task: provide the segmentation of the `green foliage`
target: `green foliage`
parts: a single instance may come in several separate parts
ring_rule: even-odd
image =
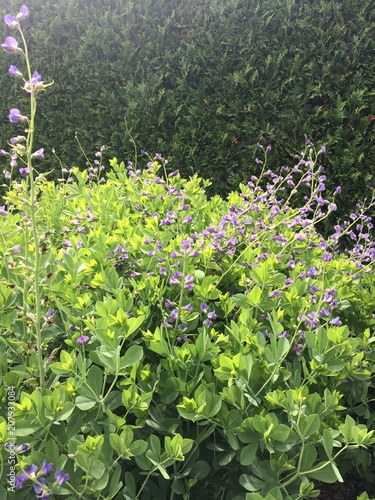
[[[36,212],[39,241],[30,240],[23,218],[25,207],[21,184],[15,183],[6,196],[7,216],[1,216],[0,346],[1,400],[0,449],[3,464],[2,479],[6,488],[7,441],[12,437],[7,426],[7,387],[14,386],[17,445],[28,443],[29,449],[17,455],[17,472],[46,460],[70,475],[70,480],[53,489],[53,497],[115,499],[213,498],[263,500],[316,498],[319,493],[313,482],[329,483],[342,482],[352,467],[373,480],[374,424],[372,379],[375,373],[372,263],[360,267],[359,262],[368,259],[367,249],[360,255],[337,253],[334,238],[325,242],[312,225],[326,216],[313,210],[311,223],[281,190],[286,177],[273,184],[259,180],[256,185],[241,185],[240,191],[231,193],[227,200],[217,197],[208,198],[204,188],[208,183],[195,175],[187,179],[165,175],[166,161],[158,157],[143,168],[113,159],[104,184],[89,179],[88,172],[73,169],[74,182],[53,183],[41,178],[37,184]],[[33,334],[35,291],[31,277],[35,253],[40,251],[42,312],[41,324],[45,387],[41,389]],[[25,484],[16,498],[32,498],[32,485]],[[308,148],[311,172],[321,156]],[[293,177],[299,187],[309,171]],[[307,205],[316,192],[312,188]]]
[[[343,186],[345,196],[341,211],[347,213],[362,196],[364,186],[374,182],[374,77],[372,66],[375,39],[372,35],[375,21],[371,0],[361,0],[354,9],[351,1],[247,0],[187,0],[159,0],[92,2],[78,1],[56,2],[32,0],[33,15],[28,22],[31,47],[45,78],[56,81],[53,89],[40,100],[41,119],[37,131],[37,141],[48,149],[55,148],[58,155],[68,163],[84,166],[84,160],[73,143],[76,130],[87,154],[93,153],[93,144],[107,144],[109,155],[133,155],[133,139],[141,148],[161,151],[187,176],[198,171],[206,178],[213,180],[210,193],[226,194],[257,170],[253,162],[255,142],[270,142],[278,152],[274,159],[273,167],[292,157],[304,134],[315,133],[311,140],[327,145],[328,153],[325,162],[331,174],[328,187]],[[2,59],[0,75],[1,99],[0,114],[5,117],[15,102],[17,86],[6,74],[7,62]],[[1,141],[4,146],[8,138],[8,129],[3,124],[0,128]],[[48,166],[58,170],[58,163],[50,153]],[[20,7],[15,0],[9,0],[7,9]]]

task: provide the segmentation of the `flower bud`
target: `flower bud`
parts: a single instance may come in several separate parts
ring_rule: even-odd
[[[22,5],[18,14],[17,15],[17,19],[20,20],[24,19],[28,17],[29,17],[29,10],[27,6],[26,5]]]
[[[23,76],[21,72],[20,72],[16,66],[12,65],[11,65],[9,69],[9,73],[11,76],[23,78]]]

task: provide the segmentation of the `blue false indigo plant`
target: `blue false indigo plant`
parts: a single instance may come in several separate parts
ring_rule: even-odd
[[[25,210],[25,237],[26,245],[29,245],[29,240],[34,249],[34,281],[31,285],[34,296],[34,314],[29,314],[26,307],[28,295],[30,291],[30,284],[25,284],[24,296],[25,300],[24,306],[25,318],[29,318],[31,334],[27,332],[27,336],[24,340],[35,342],[37,355],[37,374],[40,386],[44,388],[45,380],[41,324],[42,320],[42,313],[40,283],[40,255],[38,251],[37,201],[35,185],[35,177],[36,171],[33,166],[33,160],[44,160],[44,152],[43,148],[33,152],[34,142],[35,118],[37,106],[37,94],[53,84],[45,84],[37,71],[32,72],[26,41],[21,26],[21,22],[29,17],[29,11],[26,5],[22,5],[17,16],[5,15],[4,21],[11,30],[17,31],[22,41],[23,48],[19,47],[17,39],[8,36],[1,46],[6,53],[20,56],[25,66],[26,78],[16,66],[10,65],[9,74],[13,77],[21,79],[24,83],[23,88],[30,96],[29,116],[24,116],[18,108],[11,109],[9,115],[10,122],[16,124],[21,123],[25,125],[25,135],[14,137],[9,141],[10,151],[10,165],[12,173],[19,167],[18,174],[26,180],[23,186],[23,198]],[[5,171],[6,178],[12,176],[9,172]],[[29,238],[30,226],[31,228],[31,238]]]
[[[159,153],[152,157],[143,151],[145,169],[132,162],[110,161],[112,169],[103,177],[102,146],[85,170],[62,168],[58,183],[49,182],[34,168],[34,161],[44,160],[44,151],[33,146],[37,96],[47,88],[38,72],[32,71],[21,24],[30,13],[24,5],[17,16],[6,15],[4,21],[21,38],[6,37],[2,50],[23,60],[25,69],[11,65],[9,75],[23,81],[23,89],[30,97],[30,110],[10,109],[9,122],[25,127],[24,134],[9,139],[10,152],[0,150],[1,155],[10,158],[10,169],[4,173],[12,182],[0,212],[0,331],[1,401],[9,400],[7,413],[0,407],[0,475],[19,498],[46,498],[63,495],[71,499],[142,499],[204,498],[301,500],[318,496],[313,482],[342,482],[353,467],[372,480],[374,454],[372,381],[375,374],[375,307],[373,275],[375,252],[369,209],[374,207],[373,191],[367,204],[360,204],[347,221],[336,223],[333,235],[324,239],[317,231],[317,224],[334,213],[341,188],[326,196],[326,175],[320,163],[326,147],[316,150],[310,139],[291,165],[274,172],[266,164],[272,147],[260,145],[255,163],[260,172],[225,199],[216,196],[208,199],[204,188],[209,184],[196,175],[184,181],[177,170],[167,173],[168,163]],[[351,243],[344,252],[339,243],[345,239]],[[7,491],[0,484],[0,496],[5,498]]]

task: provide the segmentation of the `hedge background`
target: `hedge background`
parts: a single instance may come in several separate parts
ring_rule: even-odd
[[[47,155],[44,170],[57,167],[58,163],[49,152],[53,147],[67,165],[85,166],[85,161],[74,138],[75,130],[89,158],[104,143],[107,147],[107,155],[127,159],[134,154],[134,145],[130,139],[129,130],[138,150],[161,153],[169,159],[172,169],[179,168],[185,176],[198,169],[202,176],[213,180],[211,192],[224,194],[257,171],[255,143],[272,144],[272,166],[293,162],[292,158],[304,145],[306,135],[319,146],[327,145],[325,163],[332,190],[338,183],[343,186],[344,211],[348,211],[363,194],[366,184],[375,184],[375,74],[373,70],[375,42],[375,6],[373,0],[109,0],[29,0],[30,18],[24,24],[34,69],[40,72],[45,82],[56,82],[39,100],[36,147],[45,147]],[[9,108],[24,108],[28,97],[19,91],[20,83],[7,74],[10,63],[21,67],[20,58],[3,54],[0,61],[0,147],[4,148],[9,135],[22,131],[8,122]],[[0,14],[17,14],[21,1],[1,0]],[[0,36],[18,36],[2,23]]]

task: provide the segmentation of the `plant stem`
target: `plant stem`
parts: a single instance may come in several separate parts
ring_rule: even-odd
[[[40,269],[40,257],[38,245],[37,216],[37,209],[36,205],[34,173],[32,163],[32,153],[34,137],[34,128],[36,109],[36,92],[32,82],[32,76],[26,41],[21,29],[19,29],[23,41],[25,60],[27,68],[27,72],[30,84],[30,115],[29,126],[27,132],[26,148],[27,166],[29,170],[30,189],[29,200],[30,214],[34,247],[34,270],[35,310],[35,333],[37,349],[37,357],[40,386],[43,390],[45,386],[44,365],[42,348],[41,323],[41,312]],[[27,196],[27,192],[24,194]]]

